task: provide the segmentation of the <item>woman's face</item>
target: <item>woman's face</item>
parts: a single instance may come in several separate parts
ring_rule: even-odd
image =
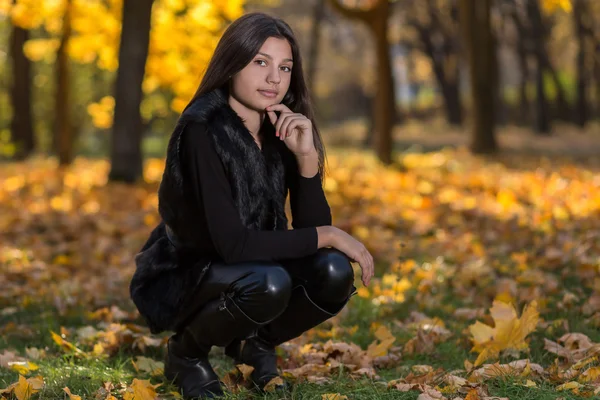
[[[263,44],[259,51],[250,62],[239,72],[231,78],[231,96],[247,108],[262,112],[269,105],[280,103],[287,91],[290,85],[293,64],[291,48],[287,40],[273,37],[269,37]]]

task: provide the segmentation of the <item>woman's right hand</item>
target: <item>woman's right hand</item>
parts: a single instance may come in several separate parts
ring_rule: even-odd
[[[374,274],[374,261],[372,256],[364,245],[349,234],[339,228],[332,226],[322,226],[317,228],[320,238],[323,236],[327,238],[326,240],[319,240],[320,247],[325,247],[329,245],[341,251],[353,261],[359,263],[362,273],[362,281],[365,286],[369,285],[370,281]],[[321,232],[325,234],[321,236]]]

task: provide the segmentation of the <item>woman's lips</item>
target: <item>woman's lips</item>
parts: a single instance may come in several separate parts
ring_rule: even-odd
[[[277,93],[268,91],[261,90],[257,90],[264,96],[270,98],[275,98],[277,95]]]

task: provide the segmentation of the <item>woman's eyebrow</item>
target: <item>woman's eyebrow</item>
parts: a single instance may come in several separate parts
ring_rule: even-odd
[[[259,52],[257,53],[260,54],[272,60],[273,59],[272,56],[269,55],[265,53]],[[287,58],[282,61],[286,61],[293,62],[293,60],[289,58]]]

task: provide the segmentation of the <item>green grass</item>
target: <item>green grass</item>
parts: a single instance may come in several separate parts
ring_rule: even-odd
[[[79,395],[84,399],[93,399],[96,392],[108,380],[116,386],[112,394],[121,399],[121,390],[135,378],[150,379],[153,384],[163,384],[157,389],[162,398],[175,398],[169,393],[178,389],[161,375],[151,377],[148,373],[135,371],[131,361],[135,356],[143,354],[125,346],[114,356],[102,358],[84,358],[71,354],[66,354],[51,340],[50,331],[60,332],[61,325],[69,329],[98,324],[85,318],[85,310],[82,308],[58,317],[51,306],[31,305],[8,316],[3,316],[0,327],[11,321],[18,326],[30,327],[29,331],[16,331],[1,337],[0,348],[13,348],[24,356],[26,347],[36,347],[47,351],[48,357],[33,361],[39,365],[39,370],[30,372],[27,376],[43,375],[46,386],[32,399],[58,399],[64,396],[63,387],[69,387],[72,393]],[[429,317],[439,316],[455,334],[445,342],[438,344],[431,354],[404,355],[401,364],[394,368],[378,370],[381,381],[366,379],[354,380],[343,371],[331,377],[331,383],[324,385],[297,383],[284,399],[320,399],[323,393],[339,393],[353,399],[417,399],[418,391],[402,392],[387,388],[386,381],[408,376],[411,366],[422,364],[443,368],[447,371],[463,369],[465,359],[474,361],[476,354],[469,353],[470,344],[465,342],[462,332],[471,322],[456,321],[442,309],[425,311]],[[412,337],[411,333],[394,327],[391,320],[402,320],[417,308],[411,302],[412,293],[408,293],[407,303],[375,307],[369,300],[355,296],[343,321],[344,326],[359,325],[358,331],[353,334],[344,334],[335,340],[351,341],[365,349],[374,338],[370,328],[372,321],[378,321],[390,327],[397,339],[396,345],[402,345]],[[522,380],[496,378],[485,382],[491,396],[507,397],[513,399],[580,399],[568,391],[558,393],[552,385],[539,380],[537,389],[521,386]],[[548,336],[539,330],[531,334],[531,360],[546,367],[552,363],[554,356],[543,350],[543,338]],[[563,312],[551,316],[558,318],[563,317],[568,319],[572,332],[588,333],[593,340],[600,340],[600,334],[584,324],[582,318]],[[232,360],[224,356],[221,348],[214,348],[211,354],[211,361],[220,377],[234,367]],[[238,394],[227,393],[225,399],[281,399],[281,394],[259,394],[244,390]],[[5,387],[18,380],[18,372],[0,367],[0,386]],[[164,348],[152,348],[143,355],[162,362],[164,355]],[[454,307],[462,306],[461,302],[455,299],[450,305]],[[558,328],[551,337],[559,337],[562,333]],[[511,362],[511,358],[500,358],[501,363]],[[454,398],[453,394],[447,394],[447,398]]]

